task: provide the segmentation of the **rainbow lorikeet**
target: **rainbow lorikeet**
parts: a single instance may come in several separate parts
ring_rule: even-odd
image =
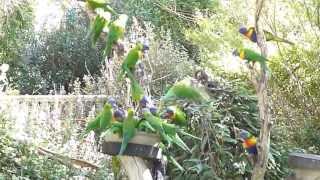
[[[128,16],[124,14],[120,14],[122,15],[119,15],[118,19],[114,21],[109,23],[108,28],[109,29],[106,42],[106,46],[104,51],[104,55],[108,57],[110,56],[114,44],[115,44],[121,39],[124,37],[125,29],[128,18]]]
[[[134,73],[135,67],[138,61],[142,56],[142,51],[143,47],[142,44],[138,43],[137,43],[135,47],[130,50],[127,55],[121,66],[120,80],[126,73],[131,82],[131,89],[132,97],[134,101],[139,101],[142,99],[144,92],[143,88],[142,88],[138,82],[134,77]]]
[[[140,101],[139,103],[141,108],[148,108],[153,115],[157,116],[158,112],[157,106],[156,108],[155,106],[151,99],[149,99],[151,98],[147,96],[143,96],[143,97]]]
[[[116,101],[113,97],[111,97],[108,99],[108,103],[112,106],[113,110],[113,120],[117,121],[122,122],[125,117],[125,111],[120,107],[118,105]]]
[[[135,67],[138,61],[142,56],[142,53],[143,45],[139,43],[137,43],[136,46],[131,49],[130,50],[128,53],[121,66],[121,72],[120,77],[123,77],[126,73],[129,78],[129,79],[133,78]]]
[[[252,135],[252,134],[245,130],[240,130],[240,134],[239,134],[241,139],[243,142],[242,144],[244,149],[248,152],[249,155],[257,155],[258,151],[257,153],[257,141],[256,137]]]
[[[84,135],[89,133],[91,131],[99,132],[99,133],[107,129],[111,124],[113,118],[112,117],[112,106],[108,103],[106,103],[104,107],[102,112],[93,120],[88,122],[88,123],[85,130]]]
[[[181,139],[178,135],[177,133],[179,130],[175,125],[167,123],[162,119],[153,115],[152,114],[149,110],[143,109],[143,115],[145,120],[149,122],[152,127],[159,133],[162,139],[166,141],[169,145],[173,143],[180,147],[184,150],[190,152],[190,150],[188,147]]]
[[[135,136],[137,123],[138,122],[134,117],[134,113],[133,109],[129,108],[128,110],[128,114],[123,123],[123,127],[122,132],[123,133],[122,137],[122,141],[121,148],[119,152],[119,155],[122,155],[124,152],[130,140]]]
[[[245,27],[241,27],[238,31],[250,40],[255,43],[257,43],[257,35],[254,27],[249,27],[248,29]],[[272,33],[265,30],[264,29],[265,38],[266,36],[266,41],[271,41],[282,42],[287,43],[292,45],[295,44],[287,40],[276,36],[272,34]]]
[[[208,99],[209,97],[207,93],[203,90],[194,86],[193,87],[192,80],[189,78],[187,78],[174,84],[161,99],[162,102],[164,102],[172,100],[184,99],[197,102],[201,102]]]
[[[187,124],[187,119],[186,115],[181,109],[176,106],[168,106],[164,114],[163,115],[164,118],[169,119],[173,122],[172,123],[182,126],[186,126]]]
[[[239,56],[241,59],[246,60],[247,60],[248,63],[252,62],[254,64],[255,62],[259,62],[262,68],[267,69],[266,62],[268,59],[256,52],[250,49],[244,48],[242,49],[236,49],[233,51],[233,55],[235,56]]]

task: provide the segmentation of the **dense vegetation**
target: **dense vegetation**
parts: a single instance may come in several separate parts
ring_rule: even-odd
[[[149,91],[156,101],[173,84],[187,75],[194,76],[194,72],[199,69],[205,69],[214,83],[216,89],[209,92],[212,106],[205,108],[195,106],[188,109],[189,121],[188,132],[203,139],[199,142],[185,137],[184,141],[192,148],[192,153],[188,154],[181,150],[173,148],[169,151],[186,170],[182,171],[169,163],[168,176],[173,179],[239,179],[250,176],[252,167],[240,142],[234,134],[234,127],[246,129],[258,137],[260,126],[256,93],[250,79],[250,74],[244,63],[238,63],[232,55],[233,48],[239,47],[258,48],[238,34],[238,30],[240,26],[253,24],[254,5],[253,1],[181,0],[172,1],[168,0],[155,1],[143,0],[115,1],[110,4],[118,12],[127,14],[130,18],[127,29],[126,40],[140,33],[149,39],[149,47],[148,56],[144,59],[147,64],[147,72],[153,75]],[[320,17],[319,12],[320,2],[316,0],[302,1],[280,0],[282,1],[268,1],[261,20],[264,28],[275,34],[295,42],[293,46],[280,43],[268,42],[269,53],[268,64],[270,75],[268,94],[273,124],[271,135],[271,145],[266,179],[283,179],[290,174],[287,162],[288,152],[297,151],[320,154],[319,124],[320,112],[318,107],[320,103],[319,83],[320,75],[319,67],[320,59]],[[22,94],[49,94],[51,90],[63,88],[68,92],[79,91],[78,93],[89,94],[105,92],[101,89],[106,87],[106,77],[103,54],[104,42],[100,37],[96,46],[92,45],[88,35],[90,24],[89,11],[79,4],[60,5],[64,12],[59,26],[51,31],[46,30],[34,31],[34,19],[36,15],[35,4],[27,0],[16,0],[0,11],[0,21],[5,22],[0,25],[0,64],[7,63],[11,66],[8,73],[9,90],[17,90]],[[1,118],[0,145],[0,178],[15,177],[34,179],[58,179],[83,175],[89,178],[105,177],[101,171],[96,174],[68,167],[54,160],[38,155],[33,144],[19,142],[9,135],[10,127],[6,124],[10,119]],[[140,28],[140,32],[135,32],[136,26]]]

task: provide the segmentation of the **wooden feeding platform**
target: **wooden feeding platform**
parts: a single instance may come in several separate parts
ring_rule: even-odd
[[[154,180],[151,170],[150,164],[146,160],[153,162],[155,160],[162,160],[162,151],[159,147],[159,143],[161,142],[159,135],[149,133],[141,132],[137,132],[135,136],[130,140],[127,147],[122,156],[119,156],[122,165],[126,171],[130,180]],[[120,148],[121,148],[122,138],[116,134],[112,134],[105,137],[101,148],[102,153],[114,156],[119,154]]]

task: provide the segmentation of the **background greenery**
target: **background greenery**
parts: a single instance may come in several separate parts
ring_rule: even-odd
[[[139,24],[150,38],[150,49],[148,57],[152,65],[147,70],[153,73],[152,94],[156,100],[168,86],[187,75],[193,76],[195,69],[204,68],[210,73],[210,77],[222,91],[211,92],[212,107],[205,109],[194,107],[188,110],[191,116],[189,128],[189,132],[202,138],[204,126],[211,149],[204,153],[201,148],[204,141],[200,142],[184,139],[193,150],[193,154],[188,154],[172,149],[172,153],[187,171],[182,172],[169,165],[169,176],[173,179],[206,179],[211,176],[220,179],[239,179],[250,174],[251,168],[241,146],[235,138],[232,127],[245,128],[257,136],[259,127],[256,97],[249,80],[247,72],[242,64],[238,63],[238,72],[228,68],[232,62],[231,52],[234,47],[256,47],[239,35],[237,29],[242,25],[251,24],[254,2],[237,0],[232,1],[206,0],[200,1],[190,0],[186,1],[180,0],[114,1],[112,5],[118,11],[138,19]],[[280,0],[282,1],[268,1],[266,15],[262,17],[264,27],[276,34],[294,41],[295,46],[273,43],[267,43],[270,51],[269,64],[271,75],[268,90],[273,123],[271,151],[267,174],[267,179],[280,179],[286,177],[290,172],[287,166],[287,156],[290,151],[300,151],[320,154],[320,124],[320,99],[319,87],[320,73],[319,69],[320,57],[320,17],[319,12],[320,2],[316,0],[304,1]],[[63,85],[69,92],[72,82],[79,78],[81,87],[89,88],[83,77],[88,74],[93,79],[91,83],[98,83],[102,75],[100,70],[103,59],[101,55],[102,42],[94,49],[86,37],[89,21],[85,10],[78,7],[70,8],[65,11],[63,22],[57,30],[50,32],[33,32],[34,5],[27,1],[17,1],[10,11],[1,11],[1,19],[4,23],[0,27],[0,63],[9,63],[11,67],[8,75],[11,87],[17,89],[23,94],[47,94],[56,86]],[[13,174],[33,179],[32,175],[39,177],[55,178],[73,176],[75,172],[55,162],[40,158],[33,153],[32,145],[22,145],[6,135],[3,127],[0,141],[2,146],[1,153],[1,175],[5,177]],[[26,158],[16,162],[12,153]],[[156,80],[170,74],[166,78]]]

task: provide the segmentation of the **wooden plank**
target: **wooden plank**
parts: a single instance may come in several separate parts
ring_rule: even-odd
[[[161,159],[162,157],[162,151],[160,148],[148,145],[144,145],[140,144],[129,143],[125,151],[124,150],[124,155],[129,156],[136,156],[144,158],[153,159]],[[119,152],[121,147],[121,142],[103,142],[101,151],[106,154],[113,155],[118,155]]]

